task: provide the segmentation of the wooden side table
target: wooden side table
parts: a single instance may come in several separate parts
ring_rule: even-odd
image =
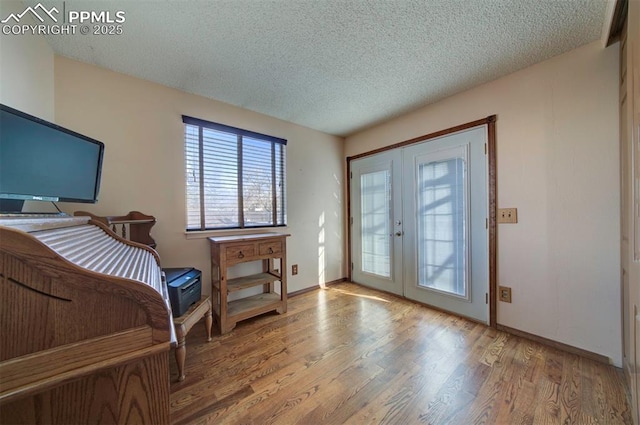
[[[207,341],[211,341],[212,321],[212,304],[209,296],[203,295],[200,300],[190,307],[184,315],[173,319],[177,338],[177,345],[175,351],[175,355],[179,374],[178,381],[183,381],[185,378],[184,369],[184,365],[186,357],[186,337],[191,328],[204,317],[207,334]]]
[[[286,238],[291,235],[271,232],[266,233],[231,236],[209,237],[211,253],[211,267],[213,310],[222,335],[229,332],[235,327],[237,322],[274,310],[280,314],[287,313],[287,277],[286,254]],[[261,260],[263,272],[229,279],[228,274],[229,269],[237,264]],[[228,302],[228,296],[231,292],[262,286],[262,293]],[[274,286],[276,281],[280,281],[280,294],[276,293]],[[274,260],[279,260],[279,268],[276,268]]]

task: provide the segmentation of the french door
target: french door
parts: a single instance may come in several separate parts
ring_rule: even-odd
[[[403,295],[403,288],[402,203],[401,191],[402,187],[402,151],[392,150],[383,153],[357,160],[352,162],[351,193],[352,231],[352,253],[353,263],[352,280],[380,290]]]
[[[351,161],[352,260],[353,264],[352,281],[397,294],[449,311],[487,323],[489,313],[488,298],[488,170],[485,149],[487,141],[487,126],[482,126]]]

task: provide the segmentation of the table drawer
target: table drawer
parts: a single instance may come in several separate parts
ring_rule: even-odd
[[[259,243],[259,255],[266,255],[277,254],[282,252],[282,241],[270,241],[266,242]]]
[[[247,261],[248,259],[256,256],[256,250],[255,244],[245,244],[241,245],[229,246],[225,248],[225,254],[227,261],[232,262],[243,261]]]

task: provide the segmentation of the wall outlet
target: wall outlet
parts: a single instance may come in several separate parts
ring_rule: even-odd
[[[498,223],[517,223],[517,208],[499,208],[498,211]]]
[[[298,273],[298,266],[299,265],[295,264],[293,265],[292,266],[292,275],[297,275]]]
[[[503,302],[511,303],[512,301],[512,291],[511,287],[501,286],[499,286],[499,300]]]

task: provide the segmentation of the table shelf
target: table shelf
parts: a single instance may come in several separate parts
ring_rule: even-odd
[[[281,305],[280,294],[274,293],[263,293],[229,302],[227,315],[237,320],[242,320],[266,312],[278,309]]]
[[[227,289],[228,293],[234,292],[272,282],[280,281],[281,277],[271,272],[263,272],[255,274],[231,279],[227,280]],[[214,280],[213,285],[219,290],[220,284],[218,280]]]

